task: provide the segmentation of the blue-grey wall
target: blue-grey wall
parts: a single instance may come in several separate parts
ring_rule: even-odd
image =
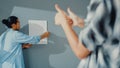
[[[60,6],[64,9],[68,8],[66,7],[71,7],[72,10],[79,15],[84,18],[85,18],[86,12],[87,14],[87,10],[86,8],[89,3],[89,0],[1,0],[0,3],[0,20],[4,19],[2,18],[6,18],[10,15],[15,15],[19,17],[21,22],[21,31],[27,34],[28,34],[28,19],[34,19],[47,20],[48,22],[48,31],[52,32],[51,33],[50,38],[48,39],[50,42],[49,41],[47,45],[33,45],[31,48],[23,50],[24,54],[24,57],[26,68],[76,68],[79,63],[80,60],[78,59],[77,58],[72,51],[71,48],[70,48],[65,35],[61,27],[55,25],[54,22],[54,17],[56,12],[54,8],[54,4],[56,3],[60,4]],[[0,23],[0,34],[5,31],[5,27]],[[80,30],[80,28],[73,28],[76,30],[77,34],[79,34]]]

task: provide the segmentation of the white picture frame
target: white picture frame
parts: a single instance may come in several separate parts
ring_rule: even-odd
[[[28,20],[29,30],[29,36],[38,36],[39,34],[39,36],[43,34],[45,32],[47,32],[47,21],[45,20]],[[49,43],[47,42],[47,38],[40,40],[40,42],[36,44],[45,44]]]

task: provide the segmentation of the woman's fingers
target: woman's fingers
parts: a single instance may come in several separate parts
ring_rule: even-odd
[[[55,19],[55,23],[56,25],[60,25],[64,23],[72,24],[73,23],[72,20],[63,9],[60,8],[58,4],[55,4],[55,8],[58,12],[57,14],[56,12]]]
[[[55,7],[58,12],[62,13],[63,11],[59,6],[58,4],[55,4]]]
[[[22,47],[23,48],[29,48],[33,45],[28,43],[27,44],[23,44]]]
[[[67,11],[71,17],[72,14],[73,16],[73,13],[70,9],[69,7],[67,10]]]

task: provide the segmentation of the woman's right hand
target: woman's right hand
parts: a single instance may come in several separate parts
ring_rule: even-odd
[[[50,32],[46,32],[41,35],[41,39],[48,38],[50,34]]]

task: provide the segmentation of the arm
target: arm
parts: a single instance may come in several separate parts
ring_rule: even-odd
[[[55,5],[55,7],[58,12],[55,17],[55,22],[57,25],[61,25],[66,35],[71,48],[75,54],[78,58],[82,59],[86,57],[90,54],[90,51],[86,48],[85,47],[79,40],[78,37],[72,28],[72,26],[70,22],[72,21],[69,21],[70,19],[62,9],[60,9],[58,5]]]
[[[86,58],[90,53],[90,51],[86,48],[85,47],[79,40],[78,37],[75,32],[69,24],[65,23],[64,24],[63,22],[62,27],[67,37],[68,41],[70,45],[70,46],[77,57],[81,59]]]
[[[26,49],[31,47],[32,45],[33,44],[26,43],[24,44],[23,42],[22,47],[24,49]],[[49,36],[50,33],[49,32],[45,32],[45,33],[41,35],[41,39],[43,39]]]
[[[45,38],[49,36],[50,33],[49,32],[45,32],[45,33],[39,36],[29,36],[18,31],[16,31],[15,36],[15,41],[21,43],[27,43],[34,44],[39,42],[40,40]]]

